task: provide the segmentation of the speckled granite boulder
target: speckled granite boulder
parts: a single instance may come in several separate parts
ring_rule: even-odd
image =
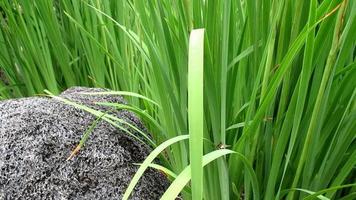
[[[37,97],[0,101],[0,199],[120,199],[138,167],[132,163],[141,163],[150,151],[149,147],[137,141],[125,133],[102,121],[95,128],[85,146],[72,160],[66,161],[72,150],[78,143],[83,133],[95,121],[95,116],[54,99]],[[167,187],[168,183],[163,175],[153,170],[148,170],[133,193],[131,199],[158,199]],[[91,96],[77,93],[83,92],[103,91],[99,89],[93,89],[76,87],[63,92],[60,96],[73,101],[79,102],[94,108],[104,110],[105,108],[95,105],[94,102],[116,102],[125,103],[121,96]],[[128,111],[115,111],[113,114],[135,125],[144,131],[146,131],[137,117]]]

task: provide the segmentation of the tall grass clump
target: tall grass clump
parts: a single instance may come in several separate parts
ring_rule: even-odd
[[[153,1],[109,0],[45,0],[39,1],[17,0],[0,1],[0,98],[7,98],[37,95],[47,89],[56,94],[68,87],[78,85],[111,88],[113,94],[125,94],[129,101],[130,105],[105,104],[120,109],[127,109],[137,113],[144,119],[152,135],[146,142],[156,149],[141,165],[123,197],[129,198],[130,193],[146,168],[151,167],[164,171],[173,183],[162,198],[171,199],[179,195],[186,199],[305,199],[356,199],[356,47],[356,0],[303,0],[297,1],[275,0],[223,0],[157,0]],[[120,122],[106,114],[103,119],[113,123]],[[102,112],[87,110],[98,116],[104,116]],[[152,163],[156,156],[160,159],[161,165]]]

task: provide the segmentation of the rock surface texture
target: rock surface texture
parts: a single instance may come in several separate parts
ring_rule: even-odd
[[[103,121],[99,122],[81,151],[73,159],[66,161],[72,150],[78,143],[82,135],[94,121],[96,117],[86,112],[65,104],[58,100],[38,97],[0,101],[0,199],[121,199],[126,188],[137,169],[133,163],[141,163],[150,151],[149,147],[134,139],[124,132]],[[169,184],[162,174],[153,170],[148,170],[131,196],[131,199],[159,199]],[[100,89],[94,89],[75,87],[64,92],[59,96],[98,109],[105,110],[105,108],[95,105],[94,102],[114,102],[125,103],[122,97],[118,96],[102,95],[97,96],[81,94],[79,92],[89,92],[104,91]],[[133,113],[126,111],[115,111],[113,114],[120,118],[125,120],[145,131],[143,125]]]

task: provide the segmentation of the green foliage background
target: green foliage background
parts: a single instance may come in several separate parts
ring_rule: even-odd
[[[171,138],[189,133],[188,113],[196,109],[188,109],[188,59],[189,33],[196,28],[205,28],[204,59],[204,111],[200,111],[203,117],[204,154],[220,148],[229,148],[241,154],[224,155],[204,168],[203,190],[192,186],[194,196],[202,193],[204,199],[256,199],[254,192],[264,199],[303,199],[308,192],[327,189],[319,198],[344,199],[356,199],[355,173],[356,155],[356,61],[356,1],[338,0],[240,0],[236,1],[226,0],[154,0],[150,1],[130,0],[43,0],[39,1],[19,0],[2,0],[0,5],[0,95],[3,99],[41,94],[46,89],[56,94],[68,87],[76,85],[100,87],[137,93],[155,101],[159,106],[138,98],[129,97],[129,102],[146,121],[155,144],[159,144]],[[164,166],[178,175],[190,162],[189,142],[181,142],[169,147],[161,157]],[[253,174],[257,179],[257,185],[251,185],[253,178],[241,160],[241,155],[253,169]],[[188,184],[182,194],[187,199],[191,198],[191,190]],[[292,188],[303,188],[304,192],[288,191]],[[342,189],[337,188],[347,184],[352,184]],[[194,81],[189,81],[190,86],[194,88]]]

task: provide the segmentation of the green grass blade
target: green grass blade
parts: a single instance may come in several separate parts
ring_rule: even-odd
[[[147,166],[179,175],[190,164],[192,172],[192,185],[185,186],[180,195],[184,199],[262,199],[269,200],[287,198],[281,194],[287,189],[298,187],[310,192],[322,190],[354,182],[355,149],[356,105],[355,101],[356,75],[355,51],[356,27],[356,1],[342,0],[281,1],[267,0],[256,1],[174,0],[141,1],[59,0],[30,1],[26,0],[1,0],[0,8],[0,100],[36,95],[47,89],[57,95],[72,85],[90,87],[108,88],[108,92],[102,95],[122,95],[127,100],[127,104],[101,102],[96,104],[116,109],[130,111],[141,117],[150,135],[141,130],[129,120],[118,119],[115,115],[106,114],[102,119],[140,141],[154,147],[171,138],[190,133],[191,140],[175,144],[157,158],[161,166],[152,163]],[[189,55],[190,34],[195,32],[194,28],[204,28],[204,49],[200,52],[204,57],[204,69],[193,78],[190,63],[199,57]],[[231,147],[247,159],[251,169],[246,167],[238,154],[220,157],[200,171],[203,154]],[[330,199],[353,199],[356,186],[329,191],[322,195]],[[87,112],[98,118],[105,112],[58,97],[53,98]],[[294,190],[289,192],[289,198],[295,193],[294,200],[307,197],[307,193]],[[345,14],[341,17],[337,15],[343,8]],[[204,85],[196,85],[202,80]]]
[[[93,95],[116,95],[127,96],[139,98],[147,101],[159,107],[160,107],[159,104],[149,98],[146,97],[137,93],[126,91],[108,91],[106,92],[93,92],[89,93],[81,92],[78,94]]]
[[[162,127],[157,120],[156,120],[146,112],[138,108],[131,106],[123,104],[113,103],[102,102],[98,102],[95,104],[105,106],[114,107],[118,109],[122,109],[132,111],[140,116],[145,118],[146,119],[147,119],[151,126],[152,125],[153,125],[158,128],[159,131],[162,131],[162,134],[167,135],[165,136],[169,136],[164,133],[164,131]]]
[[[318,93],[316,102],[313,111],[310,124],[308,130],[306,138],[303,147],[300,160],[299,160],[297,169],[296,174],[293,181],[292,187],[297,186],[304,164],[308,150],[310,146],[310,139],[312,134],[315,134],[317,123],[319,121],[318,117],[322,104],[327,83],[330,77],[329,77],[332,72],[334,66],[337,53],[339,42],[339,36],[342,26],[342,22],[346,8],[347,4],[347,1],[344,1],[342,4],[338,14],[334,32],[333,42],[328,58],[324,72],[322,80]],[[288,197],[288,199],[293,199],[293,191]]]
[[[320,195],[325,193],[328,192],[339,190],[344,188],[355,187],[356,185],[356,183],[352,183],[354,184],[349,184],[337,186],[332,187],[322,190],[319,191],[306,197],[304,200],[310,200],[314,199]]]
[[[105,112],[94,121],[85,132],[82,137],[75,149],[74,149],[70,155],[67,159],[67,161],[71,159],[81,150],[85,143],[88,139],[90,135],[93,131],[97,125],[100,121],[108,112]]]
[[[230,150],[224,149],[219,149],[221,150],[216,150],[205,155],[204,154],[203,161],[203,166],[205,166],[211,162],[219,158],[220,157],[230,154],[235,154],[241,159],[245,166],[252,181],[254,196],[255,199],[260,199],[260,195],[259,190],[257,178],[254,172],[252,167],[246,158],[246,157],[239,153]],[[191,178],[192,172],[190,166],[187,166],[178,176],[168,189],[166,191],[162,197],[161,199],[164,200],[170,200],[175,199],[189,181]]]
[[[316,194],[316,192],[305,189],[299,188],[296,188],[287,190],[281,192],[281,197],[282,197],[288,193],[291,192],[298,191],[306,193],[312,195]],[[313,197],[315,197],[314,199],[326,200],[330,200],[330,199],[320,194]],[[303,198],[304,200],[306,199],[304,198]]]
[[[148,167],[158,170],[165,174],[167,177],[167,175],[170,176],[170,177],[175,179],[178,176],[175,173],[168,169],[162,166],[157,164],[152,163],[148,165]],[[140,164],[136,164],[140,166],[142,165]]]
[[[190,146],[190,162],[192,173],[192,198],[198,200],[202,199],[203,189],[203,171],[202,167],[203,147],[203,123],[204,111],[203,104],[204,106],[203,97],[203,89],[204,51],[204,29],[196,29],[191,32],[189,43],[189,52],[188,75],[188,110],[189,130],[190,138],[189,142]]]
[[[122,130],[136,139],[141,142],[144,143],[144,141],[135,135],[133,134],[121,125],[121,124],[126,125],[136,131],[147,140],[148,143],[154,147],[156,146],[155,142],[145,133],[130,123],[129,123],[122,119],[116,117],[112,115],[107,114],[102,117],[103,119],[111,124],[116,127]],[[81,109],[94,115],[98,117],[99,117],[104,114],[103,113],[103,112],[93,109],[87,106],[83,105],[77,103],[58,96],[53,95],[52,93],[47,90],[45,90],[45,94],[46,92],[50,97],[58,100],[64,102],[64,103],[75,107],[79,109]]]
[[[161,200],[172,200],[176,199],[176,198],[183,189],[187,183],[188,183],[191,178],[192,175],[191,166],[187,166],[178,176],[168,189],[166,190],[164,194],[161,198]],[[221,150],[217,150],[206,155],[204,155],[203,159],[202,166],[204,166],[215,160],[220,157],[229,154],[234,153],[234,152],[230,150],[223,149]]]
[[[234,58],[233,59],[229,64],[228,66],[228,70],[231,70],[238,62],[247,57],[252,53],[253,53],[254,49],[255,46],[251,46],[247,48]]]
[[[130,183],[123,196],[123,200],[127,200],[134,189],[139,180],[143,174],[144,172],[158,155],[165,149],[173,144],[178,142],[189,138],[189,136],[187,135],[182,135],[170,139],[166,141],[161,144],[150,153],[150,154],[141,165],[138,170],[135,174]]]

